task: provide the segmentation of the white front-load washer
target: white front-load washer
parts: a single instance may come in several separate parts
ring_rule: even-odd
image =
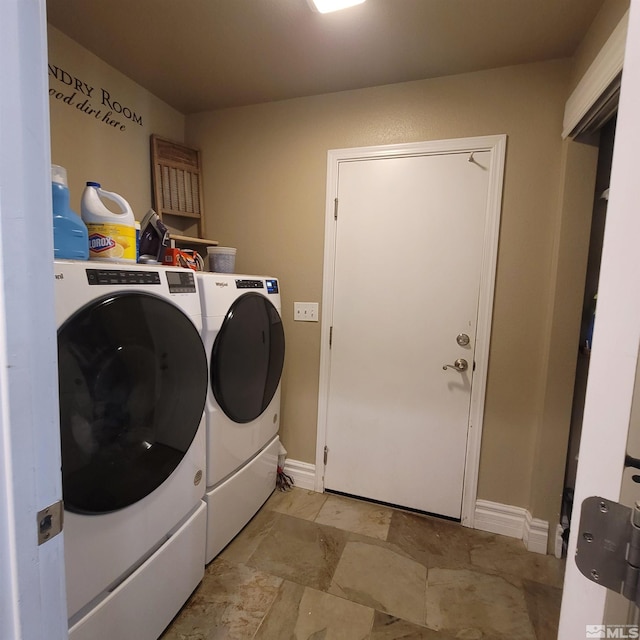
[[[55,279],[63,495],[65,507],[64,534],[69,633],[71,640],[156,640],[203,578],[206,528],[205,479],[205,430],[203,412],[208,386],[207,360],[201,338],[201,311],[196,279],[192,270],[91,262],[55,261]]]
[[[247,523],[274,490],[276,482],[279,444],[278,434],[280,413],[280,382],[284,361],[285,344],[278,279],[271,277],[214,273],[197,273],[202,304],[203,340],[209,360],[209,385],[205,410],[207,430],[207,530],[206,563],[210,562]]]

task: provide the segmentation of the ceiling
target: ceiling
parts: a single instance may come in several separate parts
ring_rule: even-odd
[[[184,114],[461,73],[563,57],[572,56],[604,0],[368,0],[364,4],[331,14],[314,13],[303,0],[47,0],[48,21],[87,49]]]

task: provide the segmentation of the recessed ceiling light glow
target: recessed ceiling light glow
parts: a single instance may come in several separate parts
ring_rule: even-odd
[[[315,10],[321,13],[327,13],[343,9],[363,3],[366,0],[308,0],[311,7]]]

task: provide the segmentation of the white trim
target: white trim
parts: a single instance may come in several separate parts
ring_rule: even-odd
[[[589,110],[623,68],[624,54],[628,25],[629,12],[627,11],[614,30],[566,102],[563,123],[563,130],[562,137],[567,138]]]
[[[487,207],[487,214],[481,275],[475,350],[474,355],[476,370],[474,374],[470,410],[470,422],[468,435],[462,508],[462,524],[469,527],[474,527],[474,517],[477,492],[487,379],[497,259],[506,148],[506,135],[493,137],[494,143],[489,176]]]
[[[562,558],[564,543],[563,535],[564,533],[564,529],[562,525],[558,523],[556,526],[554,552],[555,557],[559,559]]]
[[[521,539],[523,538],[524,532],[524,524],[527,511],[523,508],[493,502],[484,500],[477,500],[476,504],[474,520],[474,528],[484,531]]]
[[[533,518],[530,512],[526,511],[524,524],[523,541],[526,547],[529,551],[545,555],[547,554],[547,547],[549,531],[549,523],[540,519]]]
[[[474,528],[485,531],[523,540],[525,546],[529,551],[543,554],[547,554],[548,522],[533,518],[529,512],[524,508],[482,500],[477,500],[475,509]]]
[[[607,214],[598,291],[598,307],[593,339],[580,445],[567,557],[573,559],[576,551],[582,503],[588,496],[600,496],[608,500],[619,501],[630,416],[633,402],[640,340],[640,264],[637,257],[640,246],[640,216],[637,211],[640,198],[640,182],[637,175],[637,160],[640,137],[638,114],[640,102],[640,0],[631,0],[625,58],[617,121]],[[572,560],[566,564],[558,640],[572,640],[584,636],[585,624],[603,624],[607,590],[583,576]]]
[[[316,466],[313,464],[295,460],[288,459],[285,461],[284,472],[292,477],[294,482],[294,486],[303,489],[312,490],[316,490]]]
[[[334,201],[337,196],[339,163],[357,160],[422,155],[487,151],[491,152],[483,258],[481,271],[475,356],[476,368],[472,390],[462,503],[462,525],[474,527],[477,488],[487,375],[497,256],[506,145],[506,135],[496,135],[412,143],[341,149],[328,151],[325,221],[325,239],[318,410],[316,453],[316,469],[324,469],[324,448],[326,444],[330,370],[329,330],[333,313],[333,293],[336,238],[336,227],[334,219]],[[324,491],[324,476],[317,472],[314,487],[319,492]]]
[[[47,65],[46,0],[6,0],[2,5],[0,28],[0,79],[5,89],[0,97],[0,137],[4,151],[0,158],[0,507],[0,637],[27,640],[67,638],[63,535],[57,535],[38,547],[37,512],[61,499],[62,493],[57,373],[56,328],[54,317],[52,208],[50,174],[50,140]]]

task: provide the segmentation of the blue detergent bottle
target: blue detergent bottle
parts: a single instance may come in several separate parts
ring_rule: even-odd
[[[89,256],[88,230],[81,218],[71,210],[69,205],[70,201],[66,170],[65,168],[57,165],[52,165],[51,169],[52,179],[53,219],[54,259],[88,260]]]

